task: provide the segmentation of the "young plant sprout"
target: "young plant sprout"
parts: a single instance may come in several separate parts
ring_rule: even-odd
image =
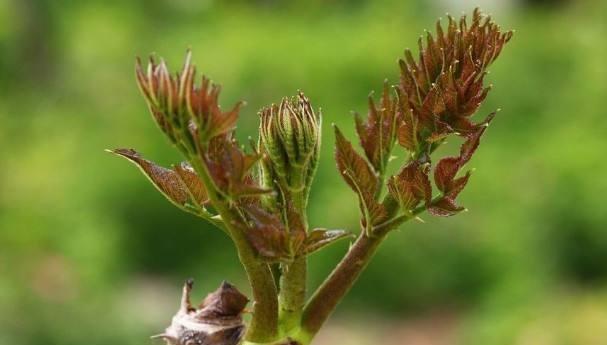
[[[137,81],[154,119],[161,130],[184,156],[185,161],[170,168],[160,167],[131,149],[117,149],[110,151],[133,162],[169,201],[183,210],[203,218],[225,232],[233,241],[251,287],[252,296],[246,297],[230,284],[224,283],[196,308],[188,300],[193,281],[186,282],[180,309],[165,332],[157,336],[174,345],[309,344],[372,258],[378,247],[391,231],[426,211],[435,216],[452,216],[464,210],[456,200],[468,182],[471,173],[463,168],[478,148],[481,137],[494,117],[494,112],[477,123],[471,119],[491,89],[484,84],[487,68],[497,59],[503,47],[512,38],[512,32],[503,32],[491,19],[476,9],[469,21],[464,15],[458,21],[449,16],[446,29],[437,21],[435,34],[420,38],[417,59],[409,49],[400,61],[400,79],[395,86],[385,80],[379,101],[369,96],[369,109],[366,118],[356,115],[355,124],[362,149],[361,154],[335,125],[335,158],[339,174],[358,197],[361,228],[357,235],[344,231],[309,227],[306,212],[309,192],[319,160],[321,136],[321,116],[302,91],[260,111],[259,140],[246,151],[237,141],[234,134],[241,103],[224,112],[218,104],[220,88],[203,75],[199,84],[189,51],[181,72],[171,75],[164,61],[151,58],[146,68],[138,59],[136,66]],[[355,242],[321,286],[308,296],[306,289],[307,256],[336,241],[355,237]],[[458,155],[438,158],[439,147],[451,136],[464,138]],[[397,145],[406,152],[406,158],[395,174],[389,177],[390,156]],[[242,316],[250,297],[251,320],[245,325]]]

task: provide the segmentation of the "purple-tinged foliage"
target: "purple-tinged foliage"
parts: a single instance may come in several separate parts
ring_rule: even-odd
[[[302,92],[260,110],[259,140],[247,151],[234,138],[241,102],[224,112],[219,105],[220,88],[204,75],[198,84],[189,50],[181,72],[171,75],[164,61],[151,58],[146,68],[137,59],[136,78],[153,118],[161,130],[186,158],[186,162],[168,169],[145,159],[132,149],[117,149],[112,152],[133,162],[167,199],[180,208],[204,218],[223,230],[233,241],[250,283],[253,297],[252,315],[247,332],[242,317],[248,299],[226,282],[196,309],[189,301],[191,282],[186,283],[181,306],[170,327],[160,336],[170,344],[231,345],[240,344],[307,345],[354,283],[388,233],[425,211],[437,216],[452,216],[465,209],[455,201],[470,179],[471,173],[462,171],[480,145],[480,140],[495,113],[478,122],[471,120],[492,87],[484,85],[487,68],[496,60],[513,33],[504,31],[476,8],[469,22],[465,15],[457,21],[449,16],[446,29],[438,21],[435,35],[428,33],[418,41],[419,53],[417,60],[409,49],[399,62],[400,74],[397,86],[385,81],[378,101],[369,95],[367,117],[356,115],[355,124],[362,155],[336,126],[335,159],[339,173],[358,197],[362,230],[341,262],[306,303],[307,256],[339,240],[354,237],[349,231],[309,227],[306,213],[308,197],[319,159],[321,135],[321,117]],[[439,148],[448,138],[462,138],[459,155],[436,158]],[[387,166],[392,162],[400,163],[392,170]],[[393,153],[396,145],[405,154]]]

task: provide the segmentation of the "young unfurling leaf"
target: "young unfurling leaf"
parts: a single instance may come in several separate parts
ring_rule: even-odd
[[[357,113],[355,118],[356,122],[356,130],[367,159],[378,174],[384,174],[396,138],[397,128],[397,104],[398,100],[390,95],[389,86],[387,80],[384,83],[382,95],[381,95],[379,107],[375,104],[372,96],[369,96],[369,112],[365,122]]]
[[[206,189],[196,174],[187,163],[177,166],[173,170],[161,167],[150,161],[145,159],[137,152],[131,149],[117,149],[109,151],[115,154],[125,158],[134,163],[164,196],[170,201],[180,208],[185,208],[190,205],[198,208],[204,205],[209,201]]]
[[[229,133],[212,138],[204,154],[204,164],[206,164],[211,174],[215,184],[223,194],[231,199],[235,200],[242,197],[256,196],[262,194],[270,193],[272,191],[258,185],[252,175],[252,169],[261,157],[258,153],[246,154],[239,146],[237,141]]]
[[[339,129],[335,126],[336,145],[335,156],[336,163],[340,173],[348,185],[358,194],[360,206],[363,217],[362,221],[364,228],[379,222],[386,216],[386,212],[382,205],[374,199],[379,187],[379,179],[367,162],[354,149],[352,145],[343,135]]]
[[[413,111],[410,107],[408,95],[399,88],[397,91],[398,99],[398,107],[397,109],[398,113],[397,118],[399,119],[397,131],[397,136],[399,144],[409,151],[411,153],[416,153],[418,150],[420,141],[419,126],[420,126],[418,117],[414,115]]]
[[[182,162],[182,163],[173,167],[173,169],[186,189],[188,193],[191,198],[197,201],[201,204],[205,204],[209,201],[207,192],[202,182],[190,164],[186,162]]]
[[[446,196],[432,203],[428,208],[429,213],[435,216],[445,217],[452,216],[464,210],[465,208],[456,205],[455,201],[451,198]]]
[[[222,111],[218,102],[220,88],[203,75],[200,86],[195,86],[195,68],[191,62],[191,52],[188,50],[182,71],[176,77],[172,77],[163,59],[158,64],[152,56],[145,72],[139,58],[136,63],[136,76],[141,91],[155,120],[162,131],[168,136],[170,140],[184,150],[192,150],[201,144],[205,144],[214,137],[230,132],[235,128],[239,110],[242,102],[237,103],[232,109],[226,112]]]
[[[261,110],[260,139],[249,154],[235,141],[235,129],[241,102],[225,113],[219,105],[220,87],[203,76],[199,85],[195,81],[195,71],[189,50],[182,71],[172,76],[163,60],[157,63],[151,58],[146,71],[137,60],[136,75],[140,89],[157,124],[195,169],[186,162],[169,170],[144,159],[134,150],[120,149],[111,151],[132,161],[171,202],[218,225],[233,239],[253,292],[253,311],[247,334],[241,317],[248,300],[229,284],[224,284],[196,309],[189,302],[190,282],[186,283],[181,307],[168,329],[161,336],[171,345],[235,345],[242,342],[249,344],[308,344],[365,267],[386,234],[423,211],[439,216],[450,216],[465,210],[455,202],[470,178],[470,172],[462,173],[462,169],[472,157],[493,114],[478,123],[471,120],[490,90],[484,83],[488,68],[513,35],[505,31],[476,9],[469,25],[465,16],[457,21],[449,16],[446,28],[437,23],[435,35],[429,33],[418,41],[419,56],[408,50],[400,61],[400,81],[393,91],[386,80],[378,103],[370,96],[367,117],[356,116],[356,129],[364,154],[360,154],[335,126],[335,158],[339,172],[358,197],[363,231],[344,258],[306,303],[306,256],[351,234],[342,230],[315,229],[309,232],[306,211],[309,190],[319,157],[320,137],[320,119],[303,93]],[[408,151],[398,172],[387,180],[387,193],[381,189],[395,141]],[[458,156],[436,159],[435,154],[448,136],[465,137]],[[434,196],[429,176],[434,163],[434,183],[439,193]],[[211,203],[214,216],[204,207]]]
[[[447,157],[440,160],[437,164],[435,168],[434,175],[434,180],[437,187],[440,191],[446,194],[451,190],[453,181],[456,175],[460,168],[460,157]]]
[[[458,22],[449,15],[447,29],[444,31],[439,21],[436,26],[437,35],[436,39],[428,31],[425,44],[421,38],[418,43],[419,55],[417,62],[410,51],[406,51],[405,58],[400,60],[401,74],[400,89],[409,96],[408,101],[422,127],[429,131],[435,137],[445,133],[445,129],[464,135],[474,131],[484,123],[473,123],[470,119],[487,95],[491,87],[485,87],[483,83],[487,68],[499,55],[503,47],[512,38],[512,32],[502,32],[497,24],[476,9],[472,17],[472,23],[468,26],[465,16]]]
[[[428,175],[428,166],[415,161],[408,163],[397,175],[391,177],[388,182],[388,189],[393,198],[397,200],[402,210],[409,212],[415,208],[421,201],[428,205],[432,197],[432,190]]]
[[[434,173],[434,180],[437,187],[444,196],[428,208],[432,214],[440,216],[449,216],[459,212],[464,208],[458,207],[455,202],[456,198],[466,185],[470,177],[470,172],[467,172],[464,176],[457,178],[456,177],[461,168],[470,160],[473,154],[480,143],[480,139],[485,131],[487,126],[477,127],[475,131],[467,135],[467,139],[461,146],[459,156],[447,157],[440,160],[436,166]],[[493,118],[493,114],[488,117],[487,123]]]
[[[259,257],[266,261],[274,262],[291,258],[292,254],[290,251],[288,233],[285,228],[279,217],[265,210],[257,203],[243,205],[242,209],[247,223],[239,223],[248,239],[258,253]]]

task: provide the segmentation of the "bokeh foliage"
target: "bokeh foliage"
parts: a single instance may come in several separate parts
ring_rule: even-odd
[[[103,152],[104,147],[136,147],[151,159],[168,166],[180,158],[155,127],[134,84],[133,56],[157,52],[176,70],[187,47],[192,47],[198,68],[224,86],[221,102],[225,107],[243,98],[249,103],[243,110],[238,131],[243,138],[256,135],[258,109],[300,89],[323,111],[325,127],[320,166],[310,200],[311,226],[357,230],[357,202],[337,173],[332,158],[331,121],[353,138],[352,110],[364,112],[369,90],[380,91],[384,77],[396,84],[398,73],[397,58],[448,6],[441,2],[413,1],[294,1],[286,5],[278,1],[94,1],[6,0],[0,3],[0,158],[0,344],[71,344],[92,343],[141,344],[154,331],[161,329],[178,304],[179,287],[186,277],[193,276],[208,291],[224,278],[243,286],[244,277],[227,237],[209,225],[172,207],[131,167]],[[496,84],[480,114],[503,108],[485,135],[483,146],[469,166],[478,168],[460,199],[471,211],[452,219],[425,218],[426,224],[410,223],[391,237],[340,309],[337,318],[355,318],[357,314],[374,312],[380,320],[415,317],[437,310],[450,310],[458,315],[458,343],[492,345],[543,341],[548,344],[600,344],[599,331],[607,328],[607,213],[604,206],[606,159],[607,59],[607,22],[601,19],[607,7],[597,1],[526,1],[493,10],[495,21],[518,32],[488,78]],[[338,245],[311,258],[312,284],[318,284],[346,249],[347,244]],[[458,142],[442,149],[456,151]]]

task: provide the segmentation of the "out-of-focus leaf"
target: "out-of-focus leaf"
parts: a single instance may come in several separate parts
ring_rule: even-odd
[[[338,229],[334,230],[330,230],[319,228],[320,229],[315,229],[309,233],[306,239],[304,249],[304,255],[310,254],[323,248],[341,239],[348,238],[352,238],[353,234],[345,230]]]
[[[177,167],[173,170],[162,167],[150,161],[143,158],[139,153],[132,149],[115,149],[109,151],[115,154],[127,159],[136,165],[160,192],[170,201],[180,208],[185,208],[189,205],[194,206],[198,208],[208,202],[208,195],[202,183],[191,167],[185,164]]]

